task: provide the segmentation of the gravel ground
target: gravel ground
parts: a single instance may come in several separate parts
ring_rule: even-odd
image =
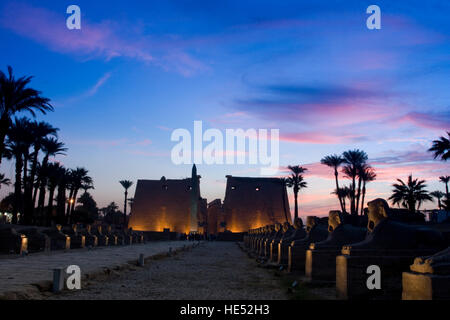
[[[281,288],[279,282],[268,269],[257,268],[256,262],[252,260],[240,249],[236,243],[224,242],[206,242],[189,251],[181,252],[173,256],[150,261],[142,268],[137,267],[127,271],[123,271],[110,276],[105,281],[92,281],[84,285],[83,289],[78,291],[64,292],[58,295],[52,295],[48,299],[68,300],[72,299],[83,300],[113,299],[152,300],[203,300],[207,299],[216,300],[226,299],[261,300],[287,299],[286,291]]]

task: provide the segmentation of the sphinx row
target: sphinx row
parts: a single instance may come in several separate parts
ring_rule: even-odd
[[[144,237],[142,233],[134,231],[130,229],[124,230],[114,230],[109,225],[103,228],[100,224],[93,229],[91,225],[87,225],[84,229],[78,229],[78,225],[74,225],[64,228],[60,225],[57,225],[53,228],[24,227],[18,226],[3,226],[0,230],[0,253],[7,254],[23,254],[54,250],[60,250],[79,249],[87,247],[129,245],[136,243],[144,243]]]
[[[272,264],[282,266],[286,271],[304,274],[305,281],[327,283],[335,283],[337,299],[450,299],[450,251],[448,240],[442,233],[424,225],[412,225],[396,221],[392,218],[390,208],[384,199],[376,199],[368,203],[367,227],[362,227],[350,223],[347,215],[343,215],[340,211],[330,211],[328,219],[307,216],[305,228],[300,219],[295,219],[293,226],[288,223],[270,225],[249,231],[244,238],[245,246],[262,260]],[[376,272],[379,272],[379,284],[374,287],[369,284]]]

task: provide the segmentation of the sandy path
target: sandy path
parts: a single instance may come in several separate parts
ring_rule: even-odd
[[[149,299],[201,300],[206,299],[247,299],[251,300],[270,299],[287,299],[285,290],[281,289],[279,281],[267,270],[256,267],[256,262],[250,259],[235,243],[225,242],[207,242],[192,250],[179,253],[174,256],[152,261],[143,268],[138,268],[134,271],[126,271],[112,276],[105,281],[94,281],[85,288],[79,291],[65,292],[58,295],[51,296],[50,299]]]

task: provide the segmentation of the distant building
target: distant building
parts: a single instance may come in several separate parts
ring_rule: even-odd
[[[207,204],[206,199],[201,198],[199,184],[200,179],[194,166],[192,176],[198,178],[174,179],[167,179],[163,177],[159,180],[138,180],[131,214],[129,220],[128,226],[139,231],[151,231],[162,232],[168,229],[172,232],[184,233],[188,234],[192,232],[203,234],[218,234],[226,232],[241,233],[250,229],[276,223],[291,222],[291,217],[286,187],[280,178],[255,178],[227,176],[227,183],[224,203],[219,198]]]
[[[196,178],[176,179],[167,179],[163,177],[159,180],[138,180],[135,193],[132,213],[130,217],[128,226],[139,231],[153,231],[162,232],[167,228],[172,232],[184,233],[188,234],[192,232],[204,233],[206,229],[207,216],[206,200],[201,198],[199,184],[200,177],[196,175],[196,170],[194,165],[193,174]],[[193,210],[198,212],[191,212]]]
[[[238,233],[270,224],[287,222],[292,223],[288,200],[286,186],[280,178],[261,178],[239,177],[227,176],[227,182],[225,198],[223,204],[223,213],[224,221],[220,221],[225,227],[227,231]]]

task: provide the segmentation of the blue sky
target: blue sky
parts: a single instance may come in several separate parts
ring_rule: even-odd
[[[450,18],[449,1],[161,1],[6,1],[0,3],[0,61],[13,67],[17,76],[34,75],[33,86],[52,99],[56,112],[40,118],[60,128],[60,138],[69,148],[68,156],[56,158],[68,167],[85,166],[95,180],[94,196],[101,207],[112,201],[122,204],[122,189],[117,180],[167,177],[180,178],[190,175],[190,166],[174,166],[170,160],[171,134],[175,128],[193,129],[193,120],[202,120],[206,128],[279,128],[282,141],[280,147],[281,165],[302,164],[309,168],[306,177],[310,187],[300,194],[300,214],[325,214],[338,203],[330,193],[333,188],[333,177],[330,171],[318,163],[323,156],[356,148],[365,149],[378,173],[378,180],[369,185],[368,199],[389,195],[394,178],[406,179],[409,172],[428,181],[429,190],[444,189],[436,177],[449,173],[449,164],[433,160],[426,150],[432,141],[450,128]],[[258,176],[260,170],[254,166],[200,165],[198,171],[202,176],[201,193],[210,200],[224,197],[225,175]],[[66,7],[71,4],[79,5],[82,15],[82,30],[66,29]],[[366,7],[376,3],[382,12],[382,30],[366,29]],[[12,177],[14,169],[13,163],[5,163],[0,170]],[[2,188],[1,195],[9,191]]]

